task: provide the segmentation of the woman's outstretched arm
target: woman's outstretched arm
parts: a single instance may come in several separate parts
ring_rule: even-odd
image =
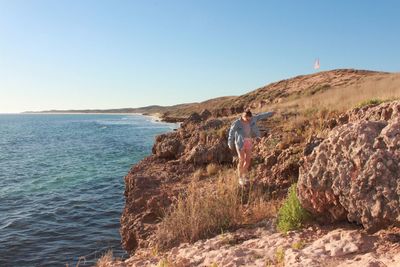
[[[262,120],[272,116],[276,113],[272,111],[270,112],[264,112],[256,115],[255,118],[257,120]]]

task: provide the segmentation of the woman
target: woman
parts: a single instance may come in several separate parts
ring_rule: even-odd
[[[263,113],[253,116],[251,111],[249,109],[242,113],[240,118],[233,122],[230,128],[228,139],[228,145],[231,150],[233,150],[235,146],[238,154],[239,160],[237,168],[239,179],[239,184],[243,186],[249,181],[247,175],[251,163],[252,151],[252,138],[255,137],[258,139],[260,138],[260,132],[256,124],[257,121],[270,117],[275,113],[273,112],[267,112]]]

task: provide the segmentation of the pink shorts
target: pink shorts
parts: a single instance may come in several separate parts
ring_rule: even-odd
[[[245,138],[244,141],[243,149],[246,150],[251,150],[252,148],[252,139],[250,138]]]

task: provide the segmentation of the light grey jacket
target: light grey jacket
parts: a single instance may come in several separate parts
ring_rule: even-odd
[[[233,122],[230,128],[228,138],[228,145],[232,150],[235,146],[240,149],[244,148],[243,147],[244,141],[244,128],[240,118]],[[252,117],[250,123],[251,133],[252,137],[260,137],[260,132],[256,123],[259,119],[260,120],[270,117],[275,113],[273,112],[264,112],[266,113],[261,113],[256,115]]]

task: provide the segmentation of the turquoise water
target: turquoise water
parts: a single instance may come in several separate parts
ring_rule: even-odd
[[[87,262],[79,266],[89,266],[108,249],[112,249],[115,256],[125,256],[120,244],[119,221],[124,202],[123,194],[124,188],[123,178],[133,164],[151,153],[151,148],[156,135],[173,129],[176,125],[156,122],[148,117],[136,115],[70,115],[2,114],[0,118],[0,266],[74,266],[79,256],[85,256]]]

